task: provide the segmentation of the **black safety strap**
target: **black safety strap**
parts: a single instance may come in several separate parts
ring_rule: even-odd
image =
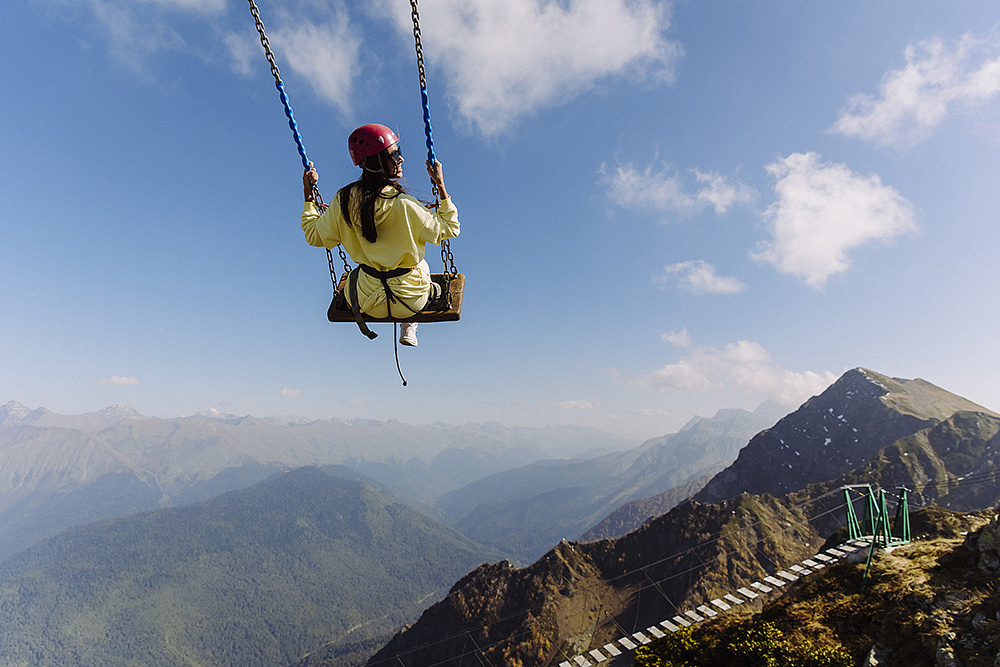
[[[363,320],[359,305],[358,296],[357,284],[360,266],[350,272],[348,280],[348,286],[352,313],[358,326],[362,333],[370,339],[376,338],[377,334],[371,330]]]
[[[368,265],[362,264],[358,267],[367,274],[373,277],[380,279],[386,296],[387,314],[388,319],[392,319],[391,304],[396,303],[400,303],[414,314],[419,312],[397,297],[392,291],[388,284],[388,279],[398,277],[406,274],[410,272],[413,268],[399,268],[386,271],[380,271]]]
[[[399,268],[386,271],[380,271],[368,265],[361,264],[349,273],[348,285],[352,313],[357,324],[362,333],[370,339],[376,338],[377,334],[369,329],[363,318],[359,305],[357,283],[360,270],[373,277],[380,279],[386,298],[387,312],[388,318],[392,320],[391,304],[400,303],[414,314],[420,312],[415,310],[397,296],[388,285],[388,279],[401,276],[410,272],[412,268]]]

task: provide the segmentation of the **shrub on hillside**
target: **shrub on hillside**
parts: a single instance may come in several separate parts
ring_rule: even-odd
[[[774,624],[757,621],[749,621],[729,629],[725,637],[714,643],[697,641],[691,628],[685,628],[651,644],[637,649],[635,656],[635,667],[708,667],[723,664],[733,667],[851,667],[853,662],[850,656],[841,650],[805,643],[789,644]]]

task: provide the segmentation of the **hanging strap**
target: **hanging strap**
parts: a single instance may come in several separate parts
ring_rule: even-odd
[[[349,273],[348,284],[352,313],[358,326],[362,333],[372,340],[378,336],[372,331],[363,320],[359,305],[357,284],[360,266]]]
[[[387,271],[380,271],[368,265],[362,264],[358,267],[367,274],[380,280],[386,297],[387,317],[392,319],[391,304],[396,303],[400,303],[414,314],[420,312],[411,307],[391,290],[387,281],[389,279],[405,275],[410,272],[413,268],[398,268]]]
[[[380,279],[386,296],[387,311],[390,319],[392,317],[391,308],[391,303],[398,301],[414,313],[418,312],[396,296],[388,286],[387,279],[404,275],[413,269],[401,268],[383,272],[364,264],[360,265],[349,273],[348,284],[352,313],[362,333],[370,339],[376,338],[377,334],[371,331],[363,319],[359,305],[357,284],[359,275],[362,270],[366,273]],[[402,381],[403,386],[407,387],[407,382],[401,371],[398,353],[398,339],[396,325],[394,320],[393,327],[394,354],[398,373]]]

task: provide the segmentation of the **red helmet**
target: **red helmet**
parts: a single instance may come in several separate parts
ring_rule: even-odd
[[[363,159],[377,154],[392,145],[398,142],[398,138],[390,128],[379,124],[366,124],[353,131],[349,137],[348,144],[350,154],[355,165],[360,166]]]

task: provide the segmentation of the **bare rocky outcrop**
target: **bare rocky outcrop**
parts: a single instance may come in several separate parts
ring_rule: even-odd
[[[734,464],[713,478],[694,498],[703,502],[717,502],[745,492],[782,495],[802,489],[812,484],[838,478],[861,465],[876,453],[899,439],[930,427],[960,411],[979,412],[997,417],[996,413],[924,381],[891,378],[860,367],[846,373],[820,395],[812,398],[771,428],[756,435],[742,451]]]

